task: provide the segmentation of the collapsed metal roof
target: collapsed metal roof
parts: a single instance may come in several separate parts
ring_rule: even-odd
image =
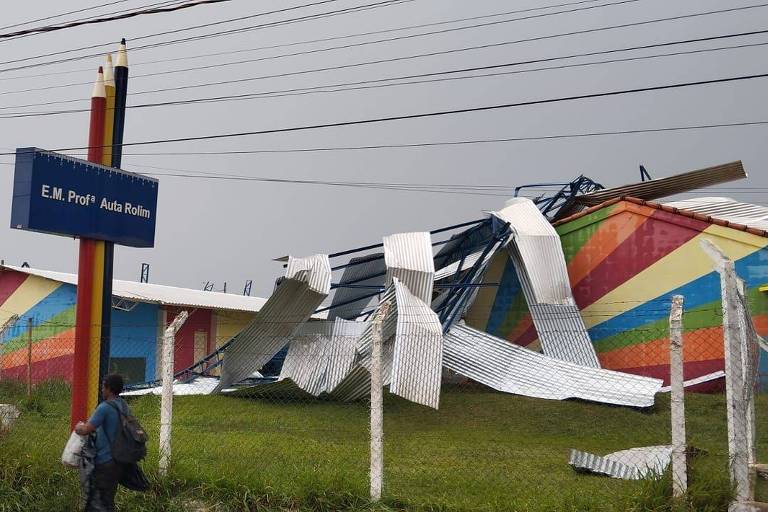
[[[618,197],[629,196],[646,200],[652,200],[687,192],[710,186],[746,178],[747,174],[744,169],[741,160],[729,163],[682,173],[663,178],[655,179],[597,191],[575,197],[574,201],[580,205],[593,206]]]

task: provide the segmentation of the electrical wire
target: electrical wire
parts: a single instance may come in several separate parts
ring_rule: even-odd
[[[16,27],[49,20],[66,16],[73,14],[77,14],[81,13],[126,2],[131,0],[118,0],[98,5],[57,14],[35,19],[3,26],[0,26],[0,30],[3,30]]]
[[[359,5],[285,20],[280,20],[253,26],[235,29],[240,32],[293,24],[358,12],[411,2],[416,0],[384,0],[377,2]],[[150,34],[131,38],[131,43],[148,38],[157,37],[164,34],[184,31],[221,23],[238,21],[243,19],[274,14],[327,3],[339,1],[340,0],[320,0],[315,2],[308,4],[258,13],[254,15],[244,16],[237,18],[169,31]],[[0,73],[59,64],[87,59],[102,56],[102,50],[100,52],[8,68],[0,69]],[[230,30],[218,33],[202,35],[148,44],[131,48],[132,52],[153,48],[192,41],[230,33]],[[86,49],[103,48],[116,43],[104,43],[102,44],[92,45],[73,50],[64,50],[36,56],[0,62],[0,65],[20,62],[69,53]]]
[[[282,154],[347,151],[360,151],[390,149],[406,149],[508,143],[542,141],[565,139],[659,133],[682,132],[696,130],[703,130],[723,128],[756,127],[768,125],[768,120],[724,123],[714,123],[699,125],[689,125],[621,130],[555,134],[536,136],[460,140],[411,143],[364,145],[350,146],[289,148],[283,149],[266,149],[211,151],[155,152],[125,152],[123,156],[132,157],[187,156],[219,156],[269,154]],[[72,156],[86,156],[86,153],[78,153],[73,150],[67,152]],[[13,162],[2,161],[0,165],[14,166]],[[6,156],[17,154],[14,152],[1,153]],[[544,188],[537,188],[533,190],[555,190]],[[747,190],[753,190],[752,186]]]
[[[415,54],[383,59],[372,60],[336,66],[316,68],[291,72],[229,80],[208,82],[204,84],[195,84],[194,87],[212,86],[216,85],[240,83],[261,79],[294,76],[311,73],[336,70],[425,58],[498,47],[598,32],[625,28],[708,15],[730,12],[731,9],[723,10],[647,20],[642,21],[546,35],[507,41]],[[90,85],[91,81],[62,84],[2,92],[0,95],[16,94],[78,86]],[[187,68],[183,71],[196,71],[204,69],[215,69],[230,64],[226,63]],[[135,75],[131,79],[163,75],[179,72],[175,70]],[[192,85],[181,86],[154,90],[156,92],[175,91],[193,87]],[[240,64],[280,58],[282,56],[272,56],[249,60],[239,61]],[[304,52],[297,52],[286,56],[304,55]],[[749,8],[766,7],[767,3]],[[355,47],[361,43],[353,45],[344,45],[344,47]]]
[[[397,27],[386,29],[313,39],[280,44],[207,53],[196,53],[192,55],[131,63],[132,68],[145,65],[198,59],[203,58],[214,57],[289,47],[322,42],[327,42],[402,31],[443,25],[489,18],[566,6],[597,2],[602,0],[578,0],[580,1],[525,9],[514,10],[484,15],[450,19],[442,21]],[[79,68],[81,69],[10,77],[0,77],[0,81],[5,81],[34,78],[56,76],[81,72],[91,72],[93,68]]]
[[[223,3],[233,1],[231,0],[193,0],[189,2],[175,6],[163,7],[157,7],[108,16],[91,19],[86,19],[69,22],[57,25],[50,25],[25,29],[7,33],[0,33],[0,40],[11,38],[23,35],[39,33],[47,33],[86,25],[97,24],[126,19],[140,16],[167,13],[186,9],[203,5]]]
[[[621,96],[641,93],[654,92],[709,85],[740,82],[748,80],[760,79],[768,77],[768,72],[759,74],[741,75],[721,78],[617,90],[607,91],[518,102],[436,111],[343,121],[248,131],[151,140],[124,143],[120,146],[125,147],[234,138],[282,133],[289,133],[322,129],[369,125],[388,122],[412,120],[449,116],[461,114],[496,111],[522,107]],[[80,147],[61,148],[53,151],[73,151],[90,149],[82,146]],[[0,153],[0,155],[8,155],[17,153]]]
[[[671,52],[632,57],[612,59],[511,71],[419,80],[415,79],[519,66],[535,63],[614,53],[689,43],[693,41],[704,41],[729,37],[739,37],[745,34],[726,35],[673,42],[669,42],[625,48],[606,50],[508,63],[398,76],[352,82],[335,83],[296,88],[272,90],[241,94],[223,95],[130,105],[128,108],[147,108],[221,102],[274,98],[322,93],[332,93],[431,83],[513,75],[544,71],[585,67],[607,64],[639,61],[666,57],[681,56],[721,51],[766,46],[768,42],[753,43],[701,49]],[[70,114],[88,112],[90,108],[82,108],[45,112],[20,112],[0,114],[0,119],[5,119]],[[75,103],[87,104],[89,100],[77,99],[4,106],[0,107],[0,111],[12,109]],[[138,91],[132,95],[152,94],[167,91],[161,88],[156,90]],[[768,34],[768,30],[748,34],[763,33]],[[195,84],[184,87],[196,88]]]

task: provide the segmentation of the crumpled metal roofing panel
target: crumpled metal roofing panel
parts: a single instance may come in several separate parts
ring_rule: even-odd
[[[671,176],[598,191],[575,197],[574,202],[583,205],[592,206],[600,204],[611,199],[627,196],[645,200],[653,200],[702,188],[709,186],[742,179],[747,177],[741,161],[738,161],[679,174]]]
[[[309,322],[302,325],[291,339],[284,363],[278,380],[291,379],[300,388],[314,396],[332,391],[351,369],[356,355],[356,347],[366,326],[364,322],[355,322],[337,319],[333,321]]]
[[[721,220],[754,228],[768,231],[768,207],[736,201],[730,198],[722,197],[701,197],[663,203],[663,205],[706,215]]]
[[[437,409],[439,405],[441,385],[443,341],[442,326],[436,313],[425,303],[409,291],[406,286],[395,279],[394,284],[396,292],[397,314],[397,322],[394,346],[390,392],[413,402]]]
[[[545,355],[585,366],[599,368],[600,364],[577,305],[534,304],[529,307]]]
[[[578,471],[587,472],[605,475],[620,479],[635,480],[646,478],[658,477],[662,475],[671,461],[672,449],[671,445],[654,446],[633,448],[616,452],[603,456],[593,454],[573,449],[570,451],[569,464]]]
[[[492,215],[509,225],[512,232],[512,238],[507,247],[517,274],[545,355],[598,369],[600,365],[595,350],[572,295],[560,238],[550,223],[530,199],[517,198],[508,202],[506,207]]]
[[[509,201],[503,209],[492,214],[502,221],[509,223],[513,236],[510,247],[516,250],[523,264],[520,270],[525,272],[533,294],[533,303],[567,304],[572,297],[560,238],[554,228],[531,200],[524,198],[516,198]]]
[[[330,290],[331,273],[328,255],[316,255],[305,258],[290,258],[287,266],[286,277],[277,287],[255,319],[241,333],[236,336],[227,350],[223,361],[221,380],[216,389],[218,391],[240,381],[258,370],[286,345],[299,327],[310,318],[312,314],[328,295]]]
[[[539,398],[560,400],[574,398],[604,403],[637,407],[653,406],[655,394],[661,389],[662,380],[596,368],[587,367],[546,356],[464,325],[457,324],[444,337],[443,365],[453,371],[499,391]]]
[[[371,290],[361,286],[384,286],[386,277],[386,269],[383,254],[378,253],[360,257],[352,258],[339,279],[339,284],[353,283],[356,287],[340,287],[336,288],[328,315],[329,320],[336,318],[354,319],[371,303],[372,297],[365,297],[371,294]]]
[[[411,293],[426,303],[431,303],[435,270],[431,242],[431,236],[429,232],[415,232],[413,233],[399,233],[383,237],[385,263],[387,270],[387,287],[391,284],[395,277],[407,286]]]

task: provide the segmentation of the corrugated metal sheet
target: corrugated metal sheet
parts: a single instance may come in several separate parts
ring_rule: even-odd
[[[299,327],[310,318],[314,311],[328,295],[330,290],[331,272],[327,255],[316,255],[305,258],[290,258],[286,272],[286,277],[277,287],[255,319],[234,340],[226,352],[222,368],[221,381],[217,387],[218,391],[240,381],[258,370],[286,345]]]
[[[584,366],[552,358],[463,325],[456,325],[444,336],[444,367],[499,391],[539,398],[560,400],[574,398],[604,403],[637,407],[648,407],[653,405],[655,396],[662,384],[661,380]]]
[[[352,283],[356,286],[384,286],[386,268],[382,252],[350,259],[349,265],[344,270],[338,284]],[[366,309],[373,299],[370,297],[354,300],[371,294],[371,289],[358,287],[352,288],[339,287],[335,291],[327,319],[332,320],[336,318],[353,319]]]
[[[443,339],[441,323],[437,315],[427,304],[411,293],[405,286],[395,279],[394,284],[396,291],[397,313],[397,322],[394,346],[390,392],[413,402],[437,409],[439,405],[441,385]]]
[[[391,284],[394,278],[399,279],[416,296],[427,304],[431,304],[435,270],[431,242],[431,234],[426,232],[392,234],[383,238],[385,261],[387,272],[387,285]]]
[[[725,379],[725,373],[722,369],[705,375],[684,381],[684,388],[689,387],[695,386],[700,384],[713,381],[719,379]],[[666,393],[671,391],[671,386],[665,386],[660,389],[660,392]]]
[[[570,450],[569,464],[578,471],[606,475],[615,478],[630,480],[658,477],[662,475],[671,461],[672,445],[661,445],[659,446],[639,447],[612,453],[605,456],[600,456],[574,449]]]
[[[525,198],[516,198],[509,201],[503,209],[492,214],[502,221],[509,223],[513,236],[510,247],[516,250],[523,264],[520,270],[525,273],[526,282],[530,283],[534,303],[567,304],[572,297],[562,248],[558,234],[532,201]]]
[[[600,366],[597,356],[572,295],[560,238],[550,223],[541,213],[532,201],[524,198],[516,198],[508,202],[506,208],[492,214],[502,221],[508,223],[513,234],[511,242],[507,246],[517,274],[545,355],[595,368]]]
[[[436,271],[435,274],[434,280],[438,281],[455,275],[459,270],[460,265],[462,271],[469,269],[478,262],[484,251],[482,249],[466,256],[463,261],[457,261],[446,266]],[[488,258],[492,257],[495,251],[490,251],[488,257]]]
[[[755,229],[768,230],[768,207],[736,201],[725,197],[700,197],[664,203],[665,206],[694,212],[732,223],[741,224]]]
[[[576,197],[575,202],[582,205],[593,206],[614,198],[629,196],[646,200],[652,200],[686,192],[713,185],[720,184],[742,179],[747,177],[741,161],[738,161],[679,174],[663,178],[602,190]]]
[[[113,280],[113,296],[133,301],[175,306],[183,306],[237,311],[258,312],[267,300],[263,298],[237,295],[152,284],[118,280]],[[77,275],[73,274],[6,265],[0,267],[15,271],[77,286]]]
[[[315,396],[332,391],[350,371],[355,361],[356,349],[367,323],[337,319],[333,321],[308,322],[302,325],[292,339],[278,380],[290,379],[296,383],[298,387]]]

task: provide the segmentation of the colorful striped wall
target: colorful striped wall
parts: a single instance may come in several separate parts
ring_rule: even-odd
[[[71,378],[74,343],[74,321],[75,287],[34,276],[4,270],[0,275],[0,327],[17,314],[19,318],[8,326],[2,336],[0,366],[3,378],[26,378],[28,361],[28,321],[32,318],[32,377],[34,382],[49,378]]]
[[[759,286],[768,283],[768,238],[712,224],[645,205],[622,201],[558,225],[573,293],[603,366],[608,368],[668,379],[667,328],[670,298],[677,293],[685,296],[685,378],[689,379],[723,369],[723,356],[719,279],[699,245],[700,239],[709,238],[736,262],[737,272],[746,282],[751,310],[760,334],[768,334],[768,295],[757,290]],[[485,279],[489,283],[501,283],[498,287],[483,287],[466,317],[469,324],[516,343],[538,349],[538,340],[514,268],[504,253],[493,259]],[[761,373],[768,374],[768,358],[762,357]]]
[[[28,319],[32,317],[32,376],[34,382],[55,378],[72,379],[76,290],[76,286],[10,270],[1,270],[0,275],[0,327],[16,314],[20,318],[10,324],[0,339],[0,379],[7,378],[26,379],[28,360]],[[138,303],[129,311],[112,309],[111,371],[120,370],[120,365],[130,364],[134,372],[133,381],[153,381],[157,375],[158,334],[163,332],[163,319],[173,320],[177,310],[172,308],[164,315],[157,304]],[[196,309],[177,336],[175,356],[177,371],[190,366],[196,359],[208,354],[216,345],[215,335],[216,325],[212,311],[208,309]],[[231,327],[227,323],[220,328],[226,334]]]

